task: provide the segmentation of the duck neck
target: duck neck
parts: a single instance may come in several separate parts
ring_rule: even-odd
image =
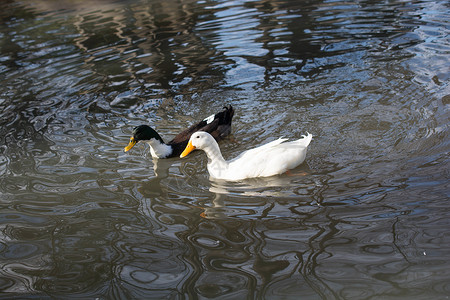
[[[220,149],[216,142],[216,144],[210,147],[203,149],[206,154],[208,158],[208,162],[207,167],[209,172],[212,177],[219,177],[221,173],[225,171],[228,167],[228,164],[223,157],[220,151]]]
[[[151,155],[154,157],[161,158],[165,158],[172,154],[173,150],[173,148],[169,145],[165,144],[162,140],[158,140],[158,139],[153,138],[146,142],[149,144],[150,148]]]

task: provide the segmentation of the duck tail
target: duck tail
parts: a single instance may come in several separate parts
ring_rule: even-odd
[[[223,106],[224,110],[210,117],[210,118],[213,117],[215,118],[210,121],[217,119],[219,119],[219,125],[231,125],[232,119],[234,114],[234,110],[231,105],[227,105],[229,106]]]
[[[307,133],[306,137],[305,135],[302,135],[302,139],[299,141],[303,141],[302,142],[305,146],[305,147],[309,145],[313,137],[313,135],[307,132]]]
[[[232,119],[234,115],[234,110],[231,105],[230,105],[222,107],[224,108],[224,118],[223,123],[229,125],[231,125]]]

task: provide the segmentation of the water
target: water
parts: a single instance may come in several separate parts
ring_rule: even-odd
[[[12,1],[0,3],[0,216],[0,289],[2,298],[117,299],[443,299],[450,297],[449,174],[449,51],[450,11],[447,1],[163,1]],[[307,131],[315,135],[304,164],[286,175],[231,183],[210,181],[206,169],[206,156],[198,152],[185,159],[153,160],[145,144],[136,146],[130,153],[122,152],[135,125],[149,124],[168,140],[181,130],[218,110],[227,103],[236,108],[232,136],[220,144],[224,156],[229,159],[244,150],[282,136],[296,139]]]

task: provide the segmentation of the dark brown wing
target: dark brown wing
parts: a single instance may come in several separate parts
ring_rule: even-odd
[[[178,134],[174,139],[167,144],[172,146],[174,152],[169,156],[172,157],[179,156],[185,148],[191,136],[195,132],[200,131],[204,131],[209,133],[217,140],[219,140],[230,134],[231,130],[231,126],[232,118],[234,114],[234,109],[229,105],[228,107],[224,107],[224,110],[198,123],[193,125],[187,129]]]
[[[206,121],[204,120],[194,125],[183,131],[174,137],[173,140],[168,143],[169,144],[177,144],[186,141],[186,144],[193,133],[201,130],[208,125]],[[211,123],[210,124],[214,123],[214,121]]]

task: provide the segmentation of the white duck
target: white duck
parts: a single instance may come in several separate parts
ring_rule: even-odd
[[[312,139],[312,135],[308,133],[300,139],[288,143],[286,138],[281,138],[258,147],[245,151],[235,158],[229,161],[225,161],[222,155],[218,144],[210,134],[202,131],[198,131],[191,136],[187,146],[180,156],[182,158],[186,156],[195,149],[203,150],[206,154],[208,158],[207,170],[212,178],[234,181],[248,178],[261,177],[265,177],[283,173],[300,165],[305,159],[307,148]]]

